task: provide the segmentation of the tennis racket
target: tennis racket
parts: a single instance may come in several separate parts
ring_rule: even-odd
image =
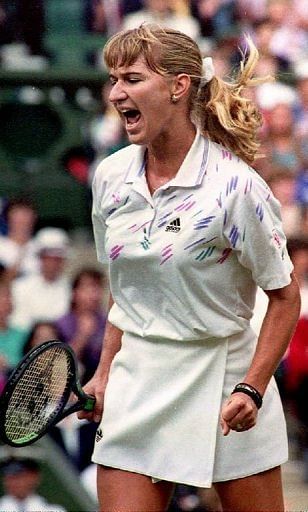
[[[51,340],[43,343],[29,351],[13,371],[6,384],[0,399],[0,438],[4,443],[16,447],[28,445],[35,442],[46,433],[53,426],[68,415],[80,410],[93,411],[95,403],[95,398],[84,393],[78,378],[76,357],[72,349],[67,344],[57,340]],[[74,402],[70,401],[72,397],[76,398]]]

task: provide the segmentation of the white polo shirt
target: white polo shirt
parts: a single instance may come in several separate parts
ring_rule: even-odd
[[[293,267],[286,249],[286,240],[282,229],[279,204],[262,178],[250,167],[236,156],[219,145],[209,141],[198,133],[176,176],[150,196],[145,175],[145,147],[131,145],[106,158],[96,170],[93,185],[93,223],[98,259],[108,266],[111,292],[115,302],[109,314],[109,320],[122,330],[144,337],[158,337],[184,341],[230,336],[243,330],[248,326],[253,310],[257,285],[266,290],[281,288],[289,284]]]

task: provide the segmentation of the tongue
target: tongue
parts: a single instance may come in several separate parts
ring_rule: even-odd
[[[130,124],[135,123],[139,120],[140,116],[140,113],[137,111],[131,111],[127,116],[127,122]]]

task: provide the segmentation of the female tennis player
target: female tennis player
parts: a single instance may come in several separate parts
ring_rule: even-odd
[[[243,89],[259,82],[251,77],[258,57],[256,49],[248,39],[249,54],[233,83],[226,83],[216,76],[211,59],[203,61],[197,44],[183,33],[144,24],[139,28],[115,34],[106,45],[104,54],[112,86],[109,99],[122,119],[130,145],[105,159],[98,167],[93,184],[93,223],[99,261],[108,264],[111,296],[109,316],[100,363],[94,376],[84,389],[97,397],[95,413],[79,413],[79,417],[100,421],[92,460],[98,464],[98,493],[101,512],[149,512],[166,510],[176,482],[207,488],[215,485],[225,511],[284,511],[280,465],[287,460],[287,437],[281,402],[272,376],[287,347],[299,314],[299,293],[281,225],[279,205],[266,184],[251,167],[258,150],[256,133],[261,123],[260,115],[251,101],[242,96]],[[257,285],[265,290],[269,298],[269,305],[258,340],[250,327]]]

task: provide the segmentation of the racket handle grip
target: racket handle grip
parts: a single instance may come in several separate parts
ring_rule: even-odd
[[[86,399],[85,404],[84,402],[83,410],[86,411],[90,412],[94,410],[96,400],[94,396],[88,396]]]

